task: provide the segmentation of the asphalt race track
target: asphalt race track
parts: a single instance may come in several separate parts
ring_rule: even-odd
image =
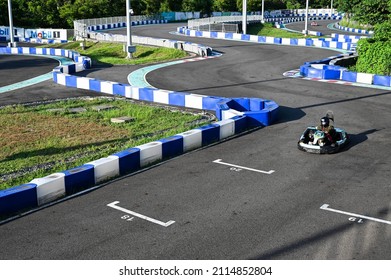
[[[275,100],[281,107],[279,122],[275,124],[206,148],[189,153],[125,178],[121,178],[83,195],[55,204],[0,226],[1,241],[0,246],[0,259],[160,259],[282,259],[286,260],[329,259],[391,259],[391,185],[390,181],[391,153],[389,146],[391,135],[391,91],[378,89],[317,82],[282,76],[284,72],[298,68],[304,62],[338,54],[333,50],[303,47],[281,46],[179,36],[169,33],[176,30],[176,23],[155,26],[140,26],[131,31],[136,35],[190,41],[210,46],[216,51],[223,53],[222,57],[162,68],[148,74],[146,78],[151,85],[160,88],[209,95],[232,97],[257,97]],[[336,126],[344,128],[350,135],[351,143],[347,149],[337,154],[321,155],[308,154],[297,149],[298,137],[308,125],[317,124],[328,109],[334,112]],[[15,102],[21,102],[20,95],[22,91],[30,101],[71,96],[96,95],[90,92],[66,88],[48,81],[37,85],[0,95],[0,105],[8,104],[13,97]],[[132,67],[99,67],[84,75],[123,82]],[[24,71],[32,71],[31,63]]]

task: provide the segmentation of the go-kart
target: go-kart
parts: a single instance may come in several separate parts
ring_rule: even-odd
[[[322,154],[329,154],[338,152],[341,149],[346,146],[349,140],[348,133],[347,135],[346,131],[340,128],[334,128],[336,133],[335,134],[335,143],[330,143],[327,138],[324,132],[318,129],[314,126],[309,126],[303,133],[300,138],[298,142],[298,149],[304,151],[311,153]]]

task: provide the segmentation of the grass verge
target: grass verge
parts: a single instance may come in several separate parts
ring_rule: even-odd
[[[164,107],[150,106],[122,98],[99,98],[90,100],[84,99],[68,100],[49,104],[32,106],[10,106],[0,109],[0,122],[2,126],[0,134],[0,189],[4,189],[31,181],[32,179],[46,176],[55,172],[60,172],[132,147],[174,135],[211,122],[212,120],[204,115],[174,110]],[[110,118],[129,116],[134,120],[126,123],[112,123]],[[102,110],[103,105],[107,110]]]
[[[252,24],[248,26],[247,33],[252,35],[265,36],[280,38],[318,38],[315,36],[306,36],[303,34],[294,32],[290,32],[286,30],[277,28],[271,23],[255,23],[257,24]]]
[[[149,64],[158,62],[167,61],[183,58],[189,56],[186,52],[181,50],[168,48],[138,45],[136,47],[136,51],[133,55],[133,59],[126,59],[127,54],[123,50],[124,43],[113,43],[93,41],[86,41],[84,51],[80,45],[80,41],[77,42],[71,42],[59,44],[42,45],[42,47],[49,48],[70,49],[76,51],[82,55],[90,57],[95,64],[102,63],[116,65],[130,65]]]

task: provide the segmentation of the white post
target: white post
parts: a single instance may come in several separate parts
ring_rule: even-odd
[[[261,20],[263,24],[264,22],[264,0],[262,0],[262,15]]]
[[[333,0],[331,0],[331,15],[333,15]]]
[[[242,26],[243,34],[246,34],[247,30],[247,0],[243,0],[243,13]]]
[[[11,0],[8,0],[8,7],[9,21],[9,25],[10,41],[10,47],[16,47],[16,44],[14,42],[14,33],[13,26],[12,9],[12,5]]]
[[[132,58],[132,54],[133,53],[129,52],[129,48],[132,44],[131,31],[131,7],[130,0],[127,0],[126,3],[126,7],[127,25],[127,46],[126,50],[128,54],[127,53],[127,58]]]
[[[309,0],[306,0],[306,7],[305,22],[305,26],[304,35],[307,36],[308,34],[308,12]]]

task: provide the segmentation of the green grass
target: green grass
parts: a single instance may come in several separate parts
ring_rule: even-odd
[[[143,105],[123,98],[97,99],[88,101],[79,99],[64,101],[46,105],[30,106],[9,106],[0,109],[0,122],[2,126],[0,134],[0,190],[28,182],[35,178],[43,177],[53,173],[69,169],[125,149],[174,135],[211,122],[203,116],[165,109],[154,106]],[[86,41],[84,51],[78,42],[71,42],[63,44],[44,45],[40,47],[71,49],[91,58],[94,64],[110,64],[114,65],[133,64],[148,64],[178,59],[188,56],[186,52],[175,49],[145,46],[137,46],[132,59],[127,59],[121,43],[110,43]],[[135,120],[125,124],[115,124],[110,121],[112,117],[130,116]],[[92,107],[105,103],[114,106],[111,110],[96,112]],[[70,108],[85,107],[85,112],[74,114]],[[62,110],[49,111],[55,108]]]
[[[157,63],[157,62],[168,61],[183,58],[188,56],[188,54],[181,50],[169,48],[157,47],[138,45],[136,47],[136,51],[133,55],[132,59],[127,59],[127,53],[123,51],[124,43],[114,43],[100,42],[86,41],[84,51],[80,45],[80,41],[76,42],[72,42],[61,44],[57,44],[43,45],[42,47],[58,48],[75,50],[82,55],[90,57],[95,64],[102,63],[116,65],[133,65]]]
[[[252,24],[248,26],[247,33],[252,35],[265,36],[280,38],[316,38],[316,36],[306,36],[303,34],[294,32],[290,32],[286,30],[277,28],[274,27],[272,23],[258,23],[256,24]]]
[[[95,160],[126,149],[152,141],[168,137],[211,122],[205,116],[170,110],[166,108],[145,105],[121,98],[101,98],[89,100],[71,100],[36,106],[10,106],[0,109],[0,122],[2,126],[0,133],[0,179],[0,190],[28,182],[35,178],[43,177],[53,173],[79,166],[89,161]],[[133,116],[134,121],[122,124],[111,123],[111,117]],[[109,105],[114,107],[108,110],[96,111],[93,106]],[[86,111],[81,113],[71,113],[70,108],[86,108]],[[62,109],[62,111],[50,110],[51,109]]]

